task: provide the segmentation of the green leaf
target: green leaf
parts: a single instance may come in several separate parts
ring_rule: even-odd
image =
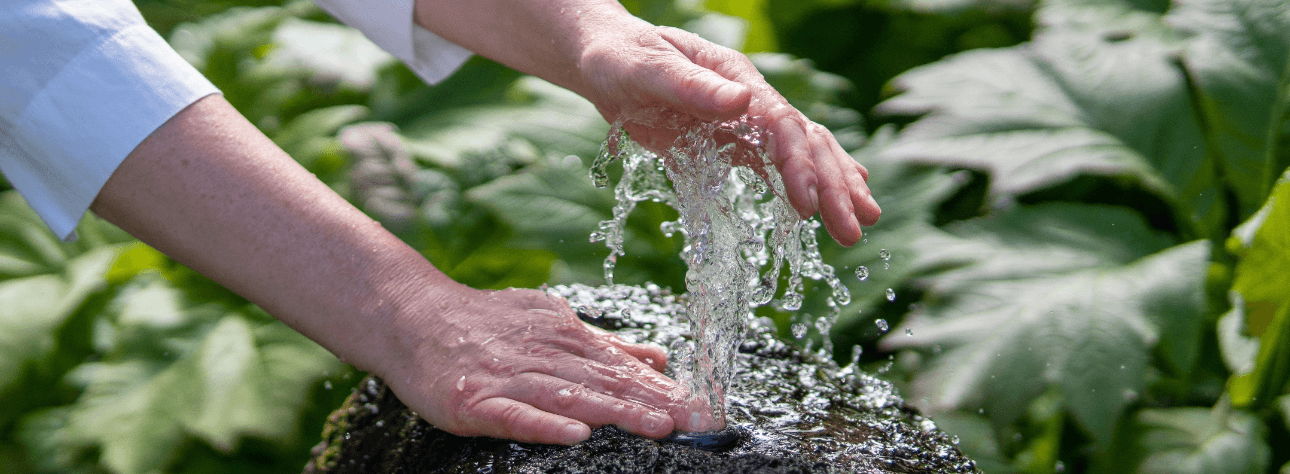
[[[1232,308],[1219,319],[1216,329],[1220,351],[1226,366],[1233,375],[1241,375],[1248,374],[1253,372],[1259,351],[1260,343],[1258,338],[1248,336],[1245,322],[1246,314],[1243,300],[1237,292],[1232,292]]]
[[[1246,412],[1220,406],[1213,409],[1193,408],[1144,409],[1137,413],[1131,425],[1132,432],[1137,435],[1132,448],[1135,454],[1135,473],[1144,474],[1166,473],[1175,474],[1261,474],[1267,472],[1271,455],[1266,439],[1266,428],[1258,417]],[[1124,472],[1125,465],[1115,467],[1115,472]]]
[[[1281,0],[1197,0],[1181,2],[1168,14],[1168,21],[1184,34],[1195,35],[1187,41],[1184,61],[1201,94],[1200,107],[1205,116],[1205,132],[1221,155],[1221,163],[1230,189],[1237,196],[1244,218],[1260,207],[1274,180],[1290,162],[1282,144],[1290,138],[1284,125],[1290,76],[1290,13]]]
[[[74,405],[39,413],[24,423],[25,439],[56,445],[71,458],[89,448],[98,448],[101,464],[118,473],[159,472],[171,463],[189,437],[195,436],[223,453],[232,452],[242,438],[249,436],[281,443],[295,441],[300,406],[313,384],[321,379],[327,371],[339,369],[339,363],[323,349],[278,322],[267,323],[231,312],[206,327],[188,351],[173,359],[141,357],[133,353],[117,360],[82,364],[68,378],[86,391]]]
[[[994,432],[989,419],[980,415],[961,412],[947,412],[935,416],[936,427],[958,441],[955,446],[967,456],[975,461],[979,471],[994,474],[1014,474],[1019,472],[1009,461],[996,442]]]
[[[717,12],[742,18],[748,23],[748,31],[741,50],[746,53],[777,51],[777,47],[773,22],[767,15],[767,4],[770,0],[737,1],[729,0],[704,0],[704,7]]]
[[[932,368],[914,379],[915,398],[927,397],[936,410],[982,405],[998,426],[1018,419],[1033,399],[1052,387],[1062,390],[1067,411],[1104,447],[1126,405],[1145,388],[1144,375],[1154,348],[1177,370],[1188,370],[1195,359],[1200,320],[1205,310],[1205,273],[1196,270],[1207,266],[1210,248],[1203,240],[1150,253],[1168,241],[1148,229],[1138,216],[1123,209],[1075,205],[1053,204],[1018,209],[1004,215],[962,223],[949,229],[954,236],[943,239],[936,253],[928,252],[922,265],[942,264],[959,266],[919,280],[928,288],[930,305],[915,310],[904,325],[913,335],[899,332],[882,340],[884,348],[943,346],[944,354],[934,359]]]
[[[284,7],[234,8],[198,21],[176,27],[169,39],[172,46],[219,88],[226,99],[253,123],[269,136],[274,136],[280,127],[302,113],[321,107],[364,103],[380,69],[391,62],[391,56],[380,51],[356,30],[336,24],[310,21],[327,17],[312,2],[294,2]]]
[[[22,389],[23,375],[30,365],[46,359],[56,350],[56,332],[85,302],[89,296],[105,287],[103,277],[118,251],[114,244],[129,238],[123,232],[93,217],[86,217],[78,228],[83,238],[73,243],[59,242],[15,191],[0,193],[0,261],[0,394]],[[0,408],[0,419],[8,419],[10,412],[24,408],[16,402]]]
[[[1229,383],[1228,390],[1233,405],[1240,408],[1256,409],[1272,405],[1276,396],[1284,393],[1290,378],[1290,305],[1281,305],[1266,328],[1259,336],[1260,343],[1258,355],[1253,372],[1245,374],[1234,374]]]
[[[1156,14],[1115,6],[1079,7],[1051,4],[1038,13],[1050,25],[1038,31],[1031,42],[1005,49],[968,51],[904,73],[893,81],[902,93],[878,106],[879,114],[922,117],[906,128],[897,141],[879,156],[886,159],[978,169],[990,172],[990,194],[993,201],[1006,204],[1018,196],[1064,184],[1084,175],[1145,189],[1175,206],[1175,220],[1184,228],[1220,233],[1223,215],[1214,189],[1215,177],[1191,109],[1185,78],[1172,58],[1178,43]]]
[[[1275,304],[1290,303],[1290,279],[1283,278],[1290,267],[1290,172],[1288,172],[1268,199],[1263,210],[1254,219],[1259,223],[1253,235],[1253,240],[1245,244],[1244,249],[1240,249],[1241,259],[1237,266],[1233,289],[1241,293],[1247,304]]]
[[[311,21],[288,17],[281,22],[273,32],[272,41],[274,46],[264,57],[264,61],[259,67],[284,70],[303,69],[310,71],[315,81],[332,81],[360,89],[370,88],[375,81],[378,70],[394,62],[395,58],[370,41],[362,32],[344,25]]]
[[[560,163],[541,163],[530,166],[519,172],[471,189],[466,194],[467,200],[488,209],[515,231],[509,244],[521,247],[547,249],[557,254],[565,264],[563,282],[585,283],[603,281],[603,260],[608,253],[603,243],[589,242],[589,234],[597,228],[600,221],[610,219],[615,201],[610,191],[596,188],[591,182],[588,169],[575,159]],[[628,222],[625,244],[627,257],[620,260],[622,281],[642,281],[654,278],[640,274],[651,275],[649,269],[634,265],[632,261],[667,262],[661,271],[683,269],[685,264],[678,258],[679,240],[664,237],[657,225],[664,220],[658,216],[647,215],[648,210],[639,210]]]
[[[823,261],[833,266],[852,294],[852,303],[842,307],[834,334],[844,344],[856,344],[862,341],[850,339],[876,334],[870,316],[876,314],[874,310],[885,305],[895,304],[886,300],[886,289],[899,286],[912,276],[928,270],[920,255],[931,247],[922,244],[929,236],[941,234],[933,225],[937,206],[966,184],[966,172],[948,172],[943,169],[873,160],[873,155],[881,151],[892,139],[893,127],[885,127],[877,131],[866,146],[852,153],[855,159],[867,167],[871,177],[869,185],[884,214],[875,226],[866,229],[862,242],[850,248],[841,247],[823,232],[817,232]],[[803,312],[819,315],[827,313],[826,290],[809,293]],[[866,267],[869,277],[861,282],[855,274],[859,266]],[[885,261],[879,256],[882,249],[888,250],[891,259]],[[903,304],[909,302],[899,294],[895,302]]]
[[[609,127],[589,102],[574,93],[533,77],[524,77],[517,81],[499,97],[487,103],[430,111],[414,122],[403,127],[408,149],[418,158],[439,167],[458,170],[467,164],[463,157],[492,154],[508,147],[515,139],[521,139],[537,148],[540,157],[559,159],[569,155],[590,157],[596,153]]]
[[[1269,406],[1275,397],[1283,393],[1290,380],[1290,281],[1284,277],[1290,270],[1290,205],[1290,179],[1282,179],[1262,209],[1236,232],[1230,246],[1234,248],[1240,256],[1232,289],[1239,294],[1243,302],[1244,325],[1249,336],[1258,340],[1259,347],[1256,362],[1252,371],[1235,373],[1228,385],[1234,406],[1256,408]]]

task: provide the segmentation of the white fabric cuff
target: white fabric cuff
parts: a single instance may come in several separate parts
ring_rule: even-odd
[[[177,113],[201,97],[220,91],[177,54],[154,30],[140,22],[85,48],[73,58],[34,96],[15,121],[7,143],[0,143],[4,173],[56,235],[65,240],[74,238],[74,229],[106,181],[130,152],[149,135]]]
[[[450,75],[474,53],[436,35],[415,23],[413,18],[414,0],[375,0],[364,2],[349,0],[315,0],[317,4],[340,21],[359,30],[373,42],[400,60],[423,80],[430,84],[435,84]]]

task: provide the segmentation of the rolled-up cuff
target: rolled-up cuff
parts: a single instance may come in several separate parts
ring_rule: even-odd
[[[471,56],[472,52],[438,36],[413,22],[414,0],[377,0],[366,2],[358,2],[351,0],[315,0],[318,5],[342,22],[359,30],[373,42],[405,64],[424,81],[433,85],[449,76]]]
[[[10,141],[0,144],[0,153],[10,154],[12,159],[1,160],[5,165],[3,172],[57,236],[65,240],[74,238],[76,226],[110,176],[133,149],[172,116],[202,97],[220,91],[177,54],[155,31],[143,24],[124,29],[86,48],[65,65],[30,102],[18,118]]]

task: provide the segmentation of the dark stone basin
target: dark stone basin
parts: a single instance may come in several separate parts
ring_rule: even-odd
[[[976,473],[975,464],[961,454],[948,437],[903,401],[890,384],[862,372],[838,367],[833,361],[796,349],[776,339],[769,325],[754,321],[746,342],[740,347],[727,415],[732,430],[719,447],[695,448],[695,440],[657,441],[633,435],[608,425],[594,430],[591,439],[572,447],[526,444],[490,438],[462,438],[438,430],[409,411],[379,379],[364,379],[342,406],[332,414],[305,473],[853,473]],[[550,293],[566,297],[588,322],[619,333],[628,340],[651,341],[674,348],[689,336],[682,303],[666,291],[651,285],[644,287],[619,286],[593,288],[582,286],[549,288]]]

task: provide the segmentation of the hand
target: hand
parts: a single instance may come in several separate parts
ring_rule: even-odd
[[[851,246],[862,237],[861,225],[873,225],[882,213],[867,187],[868,171],[845,152],[826,128],[807,119],[772,88],[744,55],[679,29],[653,26],[637,20],[632,28],[619,27],[601,30],[585,49],[579,65],[589,86],[582,92],[611,123],[624,118],[633,139],[653,150],[667,149],[677,135],[674,129],[652,126],[642,118],[662,110],[703,120],[728,120],[746,114],[771,133],[770,158],[783,177],[790,204],[805,219],[819,212],[831,236],[842,245]],[[744,162],[758,167],[760,163]]]
[[[483,435],[536,443],[572,444],[589,438],[591,427],[610,423],[645,437],[660,438],[675,430],[700,431],[716,428],[710,408],[692,405],[684,388],[661,374],[667,359],[660,347],[627,343],[614,335],[581,322],[565,301],[536,290],[479,291],[461,286],[439,295],[405,324],[397,324],[403,331],[390,334],[401,351],[381,358],[394,363],[379,372],[403,402],[436,427],[461,436]]]
[[[451,281],[415,251],[344,200],[278,148],[219,95],[211,95],[187,107],[155,131],[126,158],[92,204],[95,212],[170,256],[245,297],[355,366],[382,376],[406,404],[436,426],[458,435],[487,435],[541,443],[573,443],[589,437],[589,426],[612,423],[643,436],[663,437],[674,429],[705,430],[715,424],[707,407],[687,405],[688,393],[660,373],[667,361],[661,348],[626,343],[580,322],[565,302],[534,290],[479,291]]]

